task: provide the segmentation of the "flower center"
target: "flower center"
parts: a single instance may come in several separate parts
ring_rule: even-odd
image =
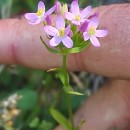
[[[80,16],[78,15],[76,15],[75,18],[75,20],[79,21],[80,20]]]
[[[65,28],[60,28],[58,36],[62,37],[63,35],[64,37],[65,32]]]
[[[95,28],[93,27],[91,27],[88,32],[88,33],[90,36],[95,35],[96,31],[95,33]]]
[[[36,14],[37,16],[41,16],[43,14],[44,10],[45,9],[39,9]]]

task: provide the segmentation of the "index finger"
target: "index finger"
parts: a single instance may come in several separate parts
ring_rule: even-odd
[[[109,31],[109,35],[105,38],[99,39],[101,43],[101,47],[98,48],[91,45],[84,51],[78,54],[73,54],[68,57],[68,61],[67,63],[69,70],[74,71],[79,70],[79,71],[83,70],[110,77],[128,79],[130,76],[130,59],[129,61],[130,53],[129,54],[130,46],[130,19],[130,4],[126,4],[122,5],[117,5],[105,6],[94,9],[99,12],[100,29],[106,29]],[[34,68],[43,69],[50,69],[50,68],[62,66],[62,56],[50,53],[42,44],[39,38],[41,34],[46,42],[47,42],[46,36],[42,28],[42,25],[34,26],[29,25],[26,20],[7,19],[9,20],[1,20],[0,23],[0,63],[9,64],[19,64],[30,67]]]

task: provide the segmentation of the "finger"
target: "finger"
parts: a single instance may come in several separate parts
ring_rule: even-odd
[[[129,61],[130,53],[129,54],[130,46],[130,37],[129,39],[130,31],[129,27],[130,25],[130,7],[128,3],[123,5],[115,5],[102,7],[95,9],[100,14],[99,18],[100,22],[100,29],[106,29],[109,31],[109,35],[107,37],[99,39],[101,43],[101,47],[98,48],[91,45],[82,53],[70,55],[68,59],[68,68],[71,70],[84,70],[98,74],[110,77],[121,78],[130,78],[130,59]],[[26,20],[2,20],[0,23],[0,62],[2,63],[11,64],[15,63],[16,64],[21,64],[30,67],[44,69],[49,69],[55,67],[61,66],[62,62],[62,58],[60,55],[52,54],[46,50],[46,48],[42,44],[39,38],[40,35],[42,35],[45,41],[48,42],[45,34],[43,30],[43,25],[33,26],[29,25]]]
[[[105,86],[95,94],[88,99],[81,107],[76,114],[74,118],[75,120],[75,125],[77,125],[81,120],[85,120],[85,122],[82,127],[81,130],[110,130],[115,127],[118,129],[116,130],[126,130],[130,129],[130,123],[129,125],[130,117],[130,108],[130,101],[129,103],[130,97],[130,81],[116,80],[118,81],[113,81],[107,85]],[[58,127],[54,130],[63,130],[63,128],[62,127]]]
[[[41,42],[40,39],[40,35],[43,36],[44,39],[47,43],[47,39],[43,30],[43,26],[42,25],[34,26],[29,25],[26,20],[11,19],[9,20],[1,20],[0,23],[0,29],[1,27],[0,34],[0,61],[1,63],[10,64],[19,64],[34,68],[47,69],[48,69],[55,66],[59,66],[61,62],[60,59],[60,57],[49,52],[48,51]]]

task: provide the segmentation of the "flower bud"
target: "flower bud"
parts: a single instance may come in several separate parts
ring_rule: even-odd
[[[56,1],[55,5],[56,5],[55,11],[57,15],[60,15],[61,13],[61,5],[59,1]]]
[[[61,8],[61,14],[64,15],[67,11],[68,13],[68,5],[67,4],[63,4],[63,6]]]
[[[81,33],[85,32],[88,26],[88,21],[86,21],[81,25],[80,30]]]
[[[49,14],[46,18],[46,24],[52,26],[53,26],[53,21],[50,15]]]
[[[71,37],[73,36],[73,34],[72,30],[70,30],[68,36]]]
[[[72,0],[75,1],[78,3],[78,0]]]
[[[99,13],[95,13],[87,18],[90,20],[92,20],[94,18],[99,16]]]

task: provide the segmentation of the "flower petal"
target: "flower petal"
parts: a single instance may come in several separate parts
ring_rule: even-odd
[[[68,36],[71,37],[73,36],[73,34],[72,30],[70,30]]]
[[[39,1],[38,6],[38,10],[41,9],[45,9],[45,6],[43,2],[41,1]]]
[[[98,37],[105,37],[108,33],[108,31],[106,30],[96,30],[96,34],[94,34]]]
[[[31,20],[37,20],[38,18],[36,14],[37,13],[26,13],[25,16],[26,19]]]
[[[76,25],[80,25],[80,21],[73,20],[72,23]]]
[[[81,11],[81,17],[83,18],[87,17],[91,12],[91,8],[92,10],[91,6],[87,6],[86,8]]]
[[[73,43],[72,39],[68,36],[65,36],[62,40],[63,44],[68,48],[72,48],[73,47]]]
[[[56,20],[56,27],[59,31],[60,28],[65,28],[65,22],[62,16],[58,16]]]
[[[79,15],[80,10],[79,12],[79,6],[77,2],[75,1],[73,1],[71,5],[71,12],[75,15]]]
[[[92,20],[92,23],[95,28],[95,30],[98,26],[98,17],[94,17]]]
[[[57,36],[54,36],[50,41],[50,45],[52,46],[56,46],[61,42],[61,38]]]
[[[93,37],[90,37],[90,40],[93,45],[99,47],[100,46],[100,42],[98,40],[95,36],[91,36]]]
[[[90,39],[90,37],[87,32],[84,32],[83,35],[84,41],[86,41]]]
[[[75,18],[73,14],[69,12],[67,12],[66,11],[65,16],[66,19],[71,21]]]
[[[90,21],[88,26],[88,30],[92,27],[96,28],[95,29],[95,31],[98,26],[98,17],[95,17],[91,20],[93,21]]]
[[[95,13],[94,14],[89,16],[88,19],[92,20],[94,17],[98,17],[99,15],[99,13],[97,12]]]
[[[55,10],[56,6],[54,4],[54,6],[47,11],[46,10],[45,16],[51,15]]]
[[[52,36],[56,36],[54,35],[58,34],[58,30],[55,28],[51,26],[48,25],[44,27],[44,31],[49,35]]]
[[[38,20],[34,20],[27,22],[30,24],[35,25],[40,23],[41,21],[41,19],[36,19]]]
[[[70,25],[68,25],[65,30],[65,35],[67,36],[71,30],[70,29]]]

